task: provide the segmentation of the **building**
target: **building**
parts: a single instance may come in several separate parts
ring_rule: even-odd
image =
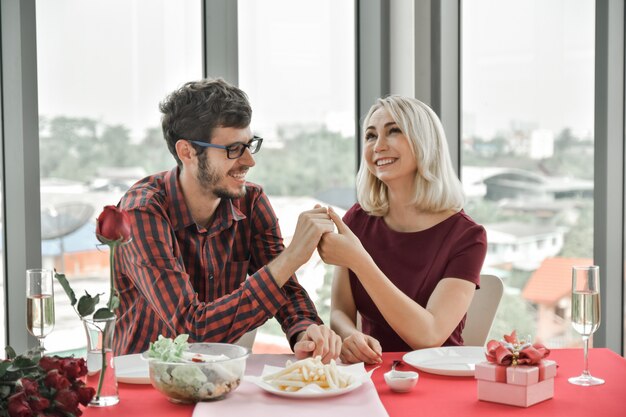
[[[484,224],[487,233],[488,249],[484,265],[504,269],[514,268],[527,271],[535,270],[545,258],[557,255],[563,247],[565,229],[556,226],[531,224],[519,222],[503,222],[503,223]]]
[[[567,198],[593,198],[593,181],[570,178],[554,177],[548,177],[535,173],[523,170],[515,169],[508,169],[505,171],[484,179],[484,183],[486,187],[485,199],[497,201],[504,199],[519,199],[552,201]]]
[[[578,346],[581,338],[573,332],[570,324],[571,309],[572,265],[592,265],[594,260],[587,258],[573,258],[551,257],[544,260],[539,267],[531,276],[522,292],[522,297],[537,306],[537,325],[536,340],[550,346],[559,347]]]

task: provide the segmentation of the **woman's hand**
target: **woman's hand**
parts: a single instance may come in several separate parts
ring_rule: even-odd
[[[337,227],[337,233],[325,233],[321,238],[318,245],[318,252],[322,260],[328,264],[346,267],[350,269],[365,256],[369,256],[366,252],[358,238],[342,220],[340,216],[329,207],[328,214]]]
[[[364,362],[367,364],[377,364],[382,363],[382,349],[380,343],[374,338],[360,332],[356,332],[344,339],[340,357],[343,363],[353,363]]]

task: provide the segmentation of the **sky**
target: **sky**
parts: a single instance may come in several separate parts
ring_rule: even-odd
[[[557,132],[569,126],[574,132],[593,132],[595,2],[590,0],[472,0],[463,2],[462,17],[463,35],[462,50],[463,72],[463,112],[466,117],[465,126],[467,130],[487,138],[514,122],[532,125]]]
[[[186,81],[200,78],[202,74],[200,2],[172,0],[38,0],[37,8],[39,96],[40,116],[92,117],[108,124],[123,124],[130,127],[135,140],[139,140],[146,128],[159,126],[158,102]],[[465,0],[462,9],[463,112],[465,133],[489,137],[515,123],[557,131],[570,126],[576,133],[593,131],[594,0]],[[276,125],[301,123],[312,125],[324,124],[347,135],[354,134],[354,8],[351,0],[239,0],[239,33],[240,85],[249,95],[254,109],[253,128],[257,133],[273,135]]]

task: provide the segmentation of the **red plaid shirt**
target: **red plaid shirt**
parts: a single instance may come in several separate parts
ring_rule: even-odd
[[[266,265],[283,251],[284,247],[278,221],[267,197],[259,186],[248,183],[245,196],[238,199],[223,199],[216,210],[212,224],[206,228],[198,226],[194,221],[183,197],[178,179],[178,167],[169,171],[147,177],[133,186],[121,200],[119,206],[128,211],[132,220],[132,242],[119,248],[115,258],[116,284],[120,297],[120,303],[114,341],[116,355],[143,352],[161,334],[170,338],[182,333],[189,334],[189,342],[234,342],[246,332],[261,325],[275,315],[292,344],[295,335],[313,323],[321,323],[313,304],[294,276],[281,288],[276,284]]]

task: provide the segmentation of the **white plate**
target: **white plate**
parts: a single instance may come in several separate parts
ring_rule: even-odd
[[[259,387],[267,392],[278,396],[292,398],[303,398],[307,399],[314,398],[324,398],[342,395],[350,392],[360,387],[365,382],[370,380],[372,371],[366,373],[363,363],[360,363],[351,365],[339,367],[342,371],[353,375],[356,377],[353,383],[342,389],[323,389],[316,385],[308,385],[298,391],[290,392],[280,390],[266,382],[260,376],[244,376],[245,380],[252,382]],[[285,368],[270,366],[266,365],[263,370],[262,375],[278,372]]]
[[[486,360],[483,347],[469,346],[451,346],[449,347],[431,348],[418,350],[407,353],[403,357],[403,361],[416,368],[423,371],[435,374],[450,376],[474,376],[475,365]]]
[[[126,355],[115,357],[116,379],[120,382],[132,384],[150,384],[148,362],[142,359],[140,354],[133,354],[129,355]]]

